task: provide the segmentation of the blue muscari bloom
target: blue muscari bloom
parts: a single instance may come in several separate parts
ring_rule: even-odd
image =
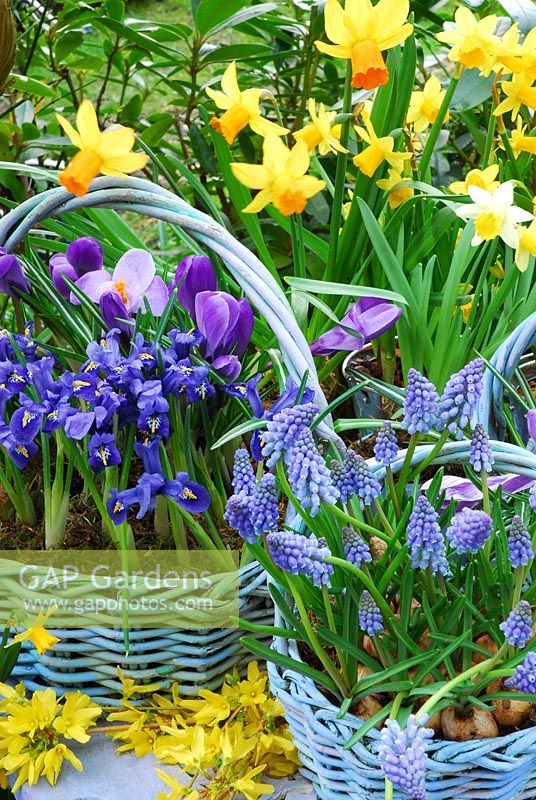
[[[278,528],[278,521],[279,515],[277,494],[275,488],[275,478],[273,474],[267,473],[261,477],[260,483],[252,499],[250,509],[251,521],[255,534],[261,536],[263,533],[276,532]]]
[[[402,428],[411,434],[420,433],[426,434],[436,426],[437,420],[439,396],[434,385],[428,380],[416,369],[410,367],[408,374],[406,391],[403,409],[404,413]]]
[[[397,790],[407,795],[414,800],[425,800],[426,792],[425,784],[427,740],[433,738],[434,733],[432,729],[423,727],[427,721],[427,717],[417,717],[412,714],[407,718],[406,726],[403,730],[397,721],[392,719],[387,720],[381,732],[381,741],[378,753],[383,772]]]
[[[475,553],[482,547],[489,537],[492,529],[492,520],[486,513],[482,511],[465,508],[463,510],[455,514],[447,531],[447,536],[453,548],[458,554]]]
[[[348,449],[346,453],[344,461],[347,465],[349,473],[353,474],[353,479],[355,483],[356,491],[357,496],[361,499],[364,505],[371,505],[376,498],[381,494],[381,485],[363,457],[357,454],[352,450]]]
[[[536,512],[536,483],[534,483],[531,488],[529,494],[529,503],[532,510]]]
[[[267,539],[268,552],[275,564],[283,570],[294,575],[300,574],[309,577],[316,586],[328,585],[330,576],[333,572],[333,566],[322,561],[331,555],[330,550],[313,535],[309,537],[289,531],[269,533]]]
[[[531,537],[520,516],[516,514],[512,519],[510,527],[507,546],[509,559],[512,567],[516,568],[525,566],[534,558],[534,554]]]
[[[345,525],[342,529],[342,539],[345,557],[348,562],[357,566],[372,561],[372,555],[369,546],[353,528]]]
[[[118,449],[115,444],[115,437],[111,434],[105,433],[103,434],[94,434],[90,439],[88,443],[88,459],[91,469],[96,473],[100,472],[104,469],[121,463],[121,456]]]
[[[244,448],[240,448],[235,451],[234,458],[234,463],[232,483],[235,495],[244,490],[246,494],[251,495],[255,493],[256,489],[256,478],[251,463],[248,451]]]
[[[536,694],[536,651],[531,651],[526,656],[522,663],[517,666],[514,674],[506,680],[504,684],[506,688],[525,693]]]
[[[420,494],[417,500],[408,520],[407,531],[407,543],[411,558],[412,568],[431,569],[432,573],[445,575],[449,574],[449,566],[446,557],[445,541],[438,522],[438,514],[425,496]]]
[[[470,464],[476,472],[492,472],[494,461],[493,451],[489,445],[489,439],[483,426],[480,423],[476,424],[472,435],[469,459]]]
[[[169,402],[162,396],[155,396],[141,408],[138,420],[138,429],[154,437],[164,438],[168,436],[170,429],[168,413],[169,411]]]
[[[458,436],[462,436],[461,429],[465,428],[470,422],[483,390],[482,375],[484,363],[482,358],[477,358],[470,362],[458,372],[451,376],[446,385],[439,402],[438,421],[438,429],[448,428],[451,432],[456,432]]]
[[[396,460],[399,450],[397,438],[390,421],[385,421],[378,432],[374,448],[374,454],[377,462],[385,466],[390,466]]]
[[[504,634],[506,639],[509,644],[520,648],[524,648],[531,636],[532,630],[532,613],[530,604],[526,600],[521,600],[508,616],[506,620],[499,625]]]
[[[383,619],[380,610],[371,595],[367,590],[363,590],[360,597],[358,612],[359,626],[368,636],[372,637],[384,630]]]
[[[287,451],[289,484],[304,509],[310,509],[311,517],[316,515],[322,502],[333,505],[337,502],[340,493],[333,484],[330,473],[322,456],[316,446],[311,430],[307,427],[302,427],[300,431],[292,436],[293,443],[291,449]]]
[[[227,501],[224,514],[224,517],[231,527],[237,531],[241,537],[251,544],[257,543],[258,535],[254,530],[251,515],[252,497],[244,491],[240,491],[239,493],[231,495]]]
[[[264,435],[264,445],[262,449],[262,456],[267,459],[267,468],[273,468],[283,453],[289,453],[293,446],[296,439],[304,428],[308,428],[319,412],[319,407],[315,404],[309,402],[289,408],[285,408],[274,415],[272,419],[268,421],[267,429]]]

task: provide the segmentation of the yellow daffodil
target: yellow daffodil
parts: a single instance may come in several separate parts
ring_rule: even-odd
[[[388,178],[376,181],[376,185],[381,189],[389,192],[388,199],[389,206],[394,209],[398,207],[414,195],[414,188],[406,186],[400,186],[401,183],[408,180],[395,169],[389,169],[388,174]]]
[[[233,143],[237,135],[248,125],[255,132],[264,137],[270,135],[281,136],[289,133],[287,129],[262,117],[260,109],[261,89],[251,88],[241,91],[238,85],[236,63],[232,61],[223,74],[221,82],[221,91],[216,91],[206,86],[206,91],[218,108],[226,112],[220,117],[213,117],[209,124],[222,135],[229,144]]]
[[[528,266],[530,256],[536,256],[536,219],[527,227],[518,226],[518,231],[519,239],[515,257],[515,261],[516,265],[521,272],[525,272]]]
[[[475,225],[475,233],[472,240],[474,246],[499,237],[509,246],[516,249],[519,243],[518,224],[533,219],[533,214],[514,205],[513,183],[509,181],[502,184],[492,192],[473,186],[469,186],[469,194],[474,203],[460,206],[455,213],[463,219],[473,220]]]
[[[453,45],[448,54],[448,58],[453,62],[457,62],[468,68],[479,68],[483,74],[488,74],[496,59],[495,54],[500,42],[499,38],[495,35],[498,20],[496,15],[485,16],[480,21],[467,7],[461,6],[455,12],[455,26],[441,32],[437,35],[439,41]]]
[[[79,151],[58,178],[62,185],[75,195],[81,196],[87,193],[91,181],[99,174],[122,177],[141,169],[146,165],[148,158],[145,154],[131,152],[135,142],[135,135],[132,129],[114,124],[101,133],[99,127],[96,112],[90,101],[86,100],[80,104],[76,119],[78,130],[74,129],[64,117],[58,114],[57,120],[73,144]]]
[[[326,111],[323,103],[319,104],[318,114],[316,111],[315,99],[310,99],[308,105],[309,112],[312,122],[293,134],[296,141],[305,141],[309,151],[313,151],[317,146],[321,155],[325,155],[329,152],[348,152],[340,143],[341,125],[333,125],[333,121],[336,116],[336,112],[332,111]]]
[[[515,120],[519,113],[522,105],[536,110],[536,87],[528,83],[523,75],[514,75],[512,81],[504,81],[501,85],[502,90],[506,97],[494,110],[494,114],[497,116],[511,111],[511,119]]]
[[[442,88],[440,82],[435,76],[431,76],[426,82],[422,91],[414,91],[412,94],[407,116],[407,122],[413,124],[415,133],[422,133],[435,121],[446,93]]]
[[[399,172],[401,172],[405,161],[411,158],[411,153],[407,152],[394,152],[394,139],[392,136],[378,137],[375,132],[371,121],[368,118],[365,122],[365,128],[356,126],[355,130],[360,137],[368,146],[361,151],[353,160],[354,164],[366,175],[370,177],[374,174],[380,165],[385,161]]]
[[[472,300],[460,306],[459,308],[461,312],[464,323],[467,324],[469,320],[471,312],[473,305],[473,300]]]
[[[349,199],[350,200],[345,203],[344,203],[342,211],[344,220],[345,219],[347,219],[349,213],[351,208],[353,197],[354,192],[348,188],[347,193]]]
[[[279,137],[271,135],[265,138],[263,145],[263,165],[254,165],[232,162],[231,167],[234,175],[241,183],[251,189],[260,190],[253,200],[243,211],[247,213],[257,213],[271,202],[285,216],[303,211],[309,198],[321,191],[325,187],[325,182],[307,174],[310,163],[309,151],[304,141],[298,141],[291,150],[283,143]]]
[[[520,154],[520,153],[525,152],[536,155],[536,136],[525,136],[526,126],[523,126],[521,117],[517,117],[517,126],[515,130],[512,130],[511,137],[511,146],[516,160]]]
[[[516,54],[521,53],[521,46],[519,43],[520,34],[518,24],[514,23],[500,38],[494,52],[495,58],[495,62],[492,67],[492,71],[501,74],[501,77],[514,71],[507,63],[511,61],[517,65],[516,58]]]
[[[40,655],[44,654],[47,650],[53,648],[60,640],[45,629],[44,624],[50,616],[54,609],[53,607],[47,612],[41,612],[33,622],[27,624],[25,631],[14,636],[8,646],[27,641],[31,641]]]
[[[521,44],[514,43],[512,34],[509,41],[505,41],[507,34],[503,37],[502,45],[499,49],[498,58],[503,71],[510,72],[524,76],[525,80],[530,84],[536,80],[536,27],[530,30]]]
[[[467,174],[464,181],[458,181],[450,184],[449,189],[454,193],[460,195],[468,195],[470,186],[476,186],[489,192],[492,192],[500,186],[499,181],[496,180],[499,172],[499,165],[493,164],[483,170],[477,169],[470,170]]]
[[[324,10],[326,34],[332,45],[317,40],[316,45],[320,51],[338,58],[350,59],[352,64],[352,86],[356,88],[371,89],[387,83],[389,76],[382,52],[402,43],[412,32],[413,26],[406,22],[409,11],[409,0],[380,0],[374,7],[369,0],[345,0],[344,10],[337,0],[328,0]]]

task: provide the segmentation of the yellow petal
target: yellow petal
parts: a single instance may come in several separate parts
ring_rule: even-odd
[[[294,177],[298,177],[304,175],[309,168],[310,162],[309,150],[305,141],[298,141],[293,147],[290,153],[290,157],[288,163],[288,172]]]
[[[378,44],[381,50],[389,49],[399,44],[411,35],[414,26],[408,23],[387,34],[389,35],[381,36],[378,40]]]
[[[68,120],[59,114],[55,114],[58,122],[71,141],[77,148],[81,148],[82,146],[80,135],[68,121]]]
[[[288,148],[278,136],[271,135],[265,138],[263,146],[263,159],[265,167],[273,174],[280,174],[285,173],[290,156],[290,152]]]
[[[127,154],[132,150],[135,142],[135,135],[133,130],[129,128],[121,126],[114,126],[109,128],[101,134],[97,151],[103,160],[112,157]]]
[[[250,121],[250,126],[253,131],[263,137],[266,137],[270,135],[283,136],[290,132],[289,130],[279,125],[260,116]]]
[[[235,162],[230,165],[234,175],[240,183],[249,188],[256,189],[264,189],[270,184],[270,174],[264,165],[256,165],[239,163]]]
[[[222,91],[235,102],[240,102],[240,90],[238,84],[236,62],[234,61],[229,64],[222,77],[221,84]]]
[[[354,43],[350,32],[344,24],[344,13],[342,8],[337,0],[328,0],[324,10],[325,20],[325,29],[327,36],[331,42],[351,47]]]
[[[228,110],[233,104],[233,100],[226,95],[222,92],[217,90],[213,90],[212,88],[207,86],[205,90],[207,94],[213,101],[217,107],[223,110]]]
[[[147,154],[137,153],[129,153],[118,156],[114,156],[103,159],[103,163],[101,169],[102,174],[117,174],[111,171],[119,171],[122,173],[131,173],[140,170],[147,164],[148,158]]]
[[[308,198],[313,196],[325,188],[325,182],[313,176],[307,176],[300,177],[296,182],[296,188],[298,189]]]
[[[402,26],[407,19],[409,12],[409,0],[379,0],[375,8],[376,13],[381,20],[386,29],[391,31],[395,28]]]
[[[95,150],[99,147],[100,132],[96,112],[91,102],[85,99],[80,105],[77,114],[77,126],[83,147]]]
[[[273,193],[271,189],[263,189],[256,195],[250,204],[243,209],[243,213],[257,213],[263,209],[267,205],[272,201],[273,197]]]
[[[350,46],[342,45],[331,45],[321,41],[315,41],[315,45],[319,51],[337,58],[349,59],[351,57],[352,49]]]

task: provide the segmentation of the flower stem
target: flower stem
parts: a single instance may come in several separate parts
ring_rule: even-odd
[[[422,154],[419,165],[421,180],[426,180],[427,174],[432,156],[442,127],[447,115],[450,103],[456,89],[463,70],[462,66],[458,65],[451,79],[444,98],[432,127]]]

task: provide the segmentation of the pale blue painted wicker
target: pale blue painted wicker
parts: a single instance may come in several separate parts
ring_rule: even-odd
[[[508,381],[512,378],[515,370],[522,362],[523,356],[530,347],[536,344],[536,311],[520,324],[501,345],[490,360],[490,364],[498,374]],[[505,388],[497,376],[491,369],[486,369],[484,376],[484,390],[478,407],[476,416],[477,420],[483,424],[491,437],[503,440],[506,434],[506,422],[502,405]],[[524,410],[510,394],[510,404],[517,429],[526,442],[528,435]]]
[[[13,252],[27,234],[43,220],[85,208],[102,208],[136,212],[179,227],[219,256],[233,277],[276,335],[289,373],[299,383],[307,370],[309,384],[315,391],[318,404],[325,408],[326,402],[319,383],[310,350],[280,286],[259,259],[215,221],[162,187],[141,179],[98,178],[92,182],[89,193],[79,199],[62,188],[53,188],[28,200],[0,219],[0,245]],[[50,684],[61,690],[77,688],[110,705],[120,689],[115,667],[120,664],[128,676],[143,682],[177,680],[184,695],[196,694],[202,688],[214,688],[220,685],[225,674],[236,664],[244,664],[249,657],[239,641],[241,633],[238,629],[205,631],[179,630],[148,630],[131,632],[129,656],[125,658],[122,630],[58,630],[61,641],[54,650],[40,658],[33,650],[25,649],[15,671],[15,677],[23,678],[29,690]],[[242,569],[240,595],[241,617],[252,622],[270,624],[273,619],[273,611],[266,587],[266,576],[256,563]],[[338,440],[327,418],[321,428],[322,435]]]
[[[301,772],[311,780],[322,800],[385,800],[385,785],[378,758],[379,734],[375,728],[358,744],[347,750],[343,746],[362,724],[362,720],[351,714],[346,714],[343,719],[336,719],[339,709],[321,692],[310,678],[269,662],[268,669],[272,691],[282,704],[302,762]],[[536,800],[536,726],[498,738],[457,743],[440,740],[432,741],[427,762],[427,800]],[[536,455],[515,446],[493,441],[497,471],[518,473],[536,478]],[[466,462],[469,454],[469,441],[447,443],[437,463]],[[295,641],[277,638],[272,646],[277,651],[300,661]],[[413,463],[420,463],[431,450],[428,446],[417,449]],[[372,458],[368,463],[379,477],[383,469]],[[404,451],[392,469],[399,470],[404,458]],[[276,625],[285,625],[276,609]],[[407,796],[395,793],[396,800],[409,800]]]

